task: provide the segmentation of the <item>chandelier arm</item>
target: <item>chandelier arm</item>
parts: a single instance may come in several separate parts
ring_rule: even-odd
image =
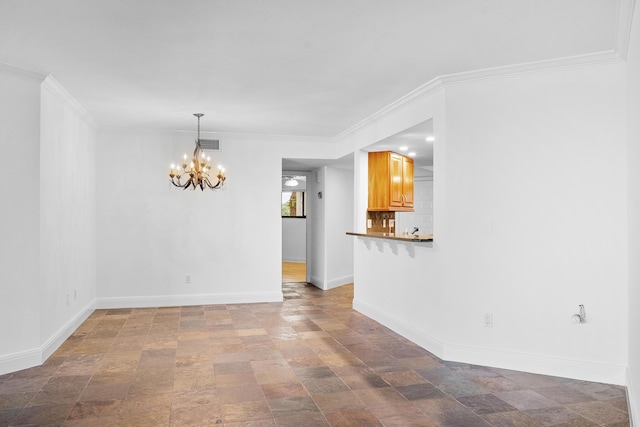
[[[177,180],[175,177],[171,179],[171,182],[174,186],[182,188],[183,186],[181,182],[179,177],[177,177]]]
[[[193,181],[192,177],[189,177],[188,181],[184,184],[185,185],[181,187],[185,190],[191,185]]]
[[[219,183],[217,181],[215,185],[214,185],[208,177],[207,182],[208,180],[208,185],[211,187],[209,188],[216,189],[216,185]]]
[[[213,190],[217,188],[218,183],[215,185],[213,185],[208,176],[205,180],[206,183],[209,188]]]

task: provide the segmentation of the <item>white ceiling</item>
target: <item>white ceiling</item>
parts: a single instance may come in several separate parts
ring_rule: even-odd
[[[499,66],[557,58],[615,49],[617,0],[201,0],[0,0],[0,63],[51,74],[88,110],[102,127],[132,127],[190,131],[194,127],[193,112],[203,112],[202,131],[317,136],[335,136],[436,76]]]
[[[391,151],[407,155],[410,153],[416,153],[413,157],[416,169],[415,176],[428,177],[433,176],[433,149],[435,141],[426,141],[426,136],[433,136],[433,121],[430,119],[366,147],[364,150],[369,152],[380,151]],[[339,159],[282,159],[283,170],[292,172],[297,171],[311,171],[322,166],[329,166],[337,168],[353,170],[353,163],[354,155],[351,153]],[[402,151],[402,147],[406,147],[406,151]]]
[[[426,141],[426,136],[433,136],[433,120],[428,120],[389,137],[367,147],[365,151],[373,152],[376,151],[391,151],[405,155],[413,157],[416,168],[432,171],[433,163],[433,148],[435,141]],[[416,170],[416,175],[424,176],[425,174],[420,170]],[[411,156],[411,152],[416,154]],[[406,150],[401,149],[405,146]]]

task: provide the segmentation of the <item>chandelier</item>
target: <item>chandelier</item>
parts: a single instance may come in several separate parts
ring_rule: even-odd
[[[169,175],[171,182],[174,186],[186,189],[192,187],[192,191],[199,187],[203,192],[206,187],[212,190],[220,189],[223,186],[226,179],[225,174],[225,170],[220,164],[214,181],[210,175],[211,167],[211,158],[207,156],[201,146],[200,131],[200,118],[205,114],[199,113],[194,113],[198,120],[198,124],[196,144],[191,161],[188,164],[188,158],[185,152],[182,163],[177,165],[171,163]]]

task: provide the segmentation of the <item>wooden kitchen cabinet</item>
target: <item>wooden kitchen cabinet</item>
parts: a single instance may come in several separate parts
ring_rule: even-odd
[[[370,152],[368,159],[368,211],[414,211],[414,166],[413,159],[393,152],[386,151],[384,152]]]

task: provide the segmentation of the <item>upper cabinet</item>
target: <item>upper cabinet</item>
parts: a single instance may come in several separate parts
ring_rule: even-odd
[[[413,159],[393,152],[385,151],[383,152],[370,152],[368,156],[368,211],[414,211],[414,166]]]

